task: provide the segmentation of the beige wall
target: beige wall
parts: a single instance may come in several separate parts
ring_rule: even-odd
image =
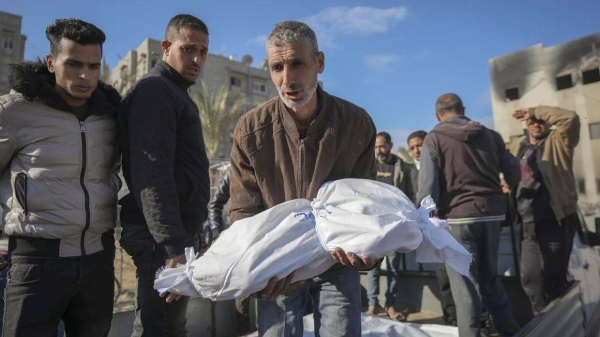
[[[248,110],[271,98],[277,96],[277,91],[272,82],[268,71],[259,66],[261,62],[255,61],[248,65],[231,57],[212,54],[208,54],[205,66],[194,86],[189,89],[192,96],[200,91],[199,80],[203,80],[209,92],[216,92],[223,84],[230,89],[236,89],[230,87],[231,79],[233,77],[239,80],[239,89],[243,91],[249,99]],[[151,70],[153,62],[162,58],[162,51],[159,40],[147,39],[140,44],[136,50],[130,50],[111,71],[111,84],[123,94],[140,78]],[[226,137],[225,141],[218,149],[218,157],[229,158],[232,146],[231,137]],[[235,124],[229,128],[232,135]]]
[[[13,63],[18,63],[24,60],[24,56],[26,36],[21,34],[21,29],[22,17],[20,16],[0,11],[0,96],[10,92],[10,88],[8,84],[8,77],[9,65]]]
[[[600,210],[597,182],[600,178],[600,139],[590,139],[589,123],[600,122],[600,82],[583,85],[580,72],[590,69],[598,68],[600,64],[600,33],[592,35],[551,47],[545,47],[540,44],[509,54],[497,57],[489,60],[491,83],[491,94],[495,128],[507,142],[513,136],[522,134],[523,125],[510,116],[517,109],[545,105],[556,106],[575,111],[579,114],[581,122],[580,143],[575,149],[574,166],[574,173],[576,181],[585,180],[585,192],[579,194],[580,206],[587,211]],[[556,77],[571,74],[574,87],[557,91]],[[519,89],[520,98],[512,101],[506,101],[505,90],[514,87]]]

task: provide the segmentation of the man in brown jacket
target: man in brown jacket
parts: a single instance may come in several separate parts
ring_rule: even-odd
[[[520,138],[509,144],[509,148],[520,161],[521,179],[518,185],[511,186],[515,192],[517,208],[523,228],[523,236],[521,258],[521,280],[523,288],[529,297],[534,314],[538,313],[551,301],[562,295],[568,285],[567,280],[568,262],[573,243],[574,234],[579,223],[577,212],[577,194],[572,169],[574,149],[579,140],[580,124],[579,117],[575,112],[554,107],[541,106],[534,108],[518,110],[512,115],[516,119],[526,122],[528,135]]]
[[[436,116],[440,122],[425,138],[421,153],[421,167],[419,175],[419,189],[417,195],[418,204],[429,194],[437,204],[439,218],[449,220],[450,232],[456,240],[474,255],[474,262],[471,266],[468,277],[461,275],[451,268],[447,268],[450,284],[456,307],[459,336],[479,336],[481,332],[481,301],[489,313],[497,330],[504,336],[510,336],[517,332],[519,328],[513,314],[511,304],[496,271],[498,255],[501,222],[505,219],[507,201],[501,189],[499,175],[503,173],[506,181],[511,185],[519,181],[520,173],[517,160],[506,150],[502,138],[498,133],[465,117],[465,109],[460,98],[455,94],[443,94],[436,102]]]
[[[279,92],[279,97],[266,102],[241,117],[234,132],[234,143],[231,156],[231,197],[230,202],[231,222],[254,215],[283,202],[299,198],[313,199],[324,182],[345,178],[375,179],[375,127],[369,115],[362,108],[327,93],[318,85],[317,76],[324,71],[324,54],[318,50],[315,33],[306,24],[295,21],[285,21],[277,24],[268,37],[266,47],[271,78]],[[321,336],[361,336],[360,315],[360,282],[358,270],[369,269],[376,263],[371,259],[337,249],[331,254],[340,264],[315,278],[290,286],[292,274],[283,280],[272,279],[264,290],[258,294],[258,327],[260,336],[302,336],[304,311],[307,301],[311,298],[315,314],[315,332]]]

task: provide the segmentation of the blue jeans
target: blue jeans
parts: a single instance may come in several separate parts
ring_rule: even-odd
[[[400,264],[402,257],[402,253],[395,253],[386,257],[387,274],[386,272],[387,280],[387,289],[385,295],[386,298],[385,307],[393,307],[395,303],[398,289],[397,282],[397,278],[399,274]],[[375,308],[378,304],[378,296],[380,292],[379,282],[379,278],[381,274],[381,269],[379,265],[377,267],[369,271],[367,275],[367,290],[368,304],[369,308]]]
[[[345,267],[335,270],[330,270],[312,279],[309,279],[303,287],[281,295],[273,301],[258,300],[258,326],[259,336],[276,337],[301,337],[303,333],[303,316],[308,299],[312,300],[315,332],[315,337],[352,337],[361,335],[361,289],[359,272],[353,269]]]
[[[449,231],[457,241],[473,254],[473,262],[470,267],[468,276],[463,276],[448,266],[446,268],[450,282],[451,291],[456,305],[458,330],[461,337],[477,336],[481,335],[482,302],[491,316],[495,327],[502,336],[511,336],[518,331],[519,327],[513,314],[511,303],[497,274],[497,266],[501,223],[477,223],[468,225],[452,225]]]
[[[9,265],[2,271],[0,271],[0,306],[1,310],[0,315],[0,332],[1,330],[3,325],[4,307],[4,291],[5,293],[7,275],[10,265]]]

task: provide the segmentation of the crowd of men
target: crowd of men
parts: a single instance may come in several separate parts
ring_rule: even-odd
[[[572,161],[579,134],[579,119],[575,112],[545,106],[516,111],[514,117],[527,123],[527,135],[506,146],[499,134],[467,118],[462,100],[455,94],[443,94],[435,103],[435,115],[440,122],[431,132],[417,131],[406,139],[414,165],[393,154],[390,134],[379,132],[365,109],[325,92],[318,84],[317,76],[325,70],[325,58],[312,29],[299,21],[281,21],[269,33],[266,44],[268,69],[279,95],[241,116],[234,131],[230,170],[211,204],[208,165],[198,108],[187,93],[205,64],[209,46],[209,30],[201,20],[190,15],[177,15],[169,21],[161,46],[164,58],[121,98],[115,89],[99,81],[104,33],[94,25],[77,19],[59,19],[45,29],[51,50],[44,60],[13,65],[10,74],[11,93],[0,97],[0,197],[3,213],[3,232],[8,236],[11,265],[6,286],[3,336],[54,336],[62,319],[67,336],[106,336],[110,330],[113,306],[116,207],[120,166],[130,193],[120,199],[121,246],[133,258],[137,278],[136,313],[132,336],[185,336],[188,298],[170,293],[159,293],[152,288],[156,270],[185,262],[184,247],[198,248],[200,228],[209,215],[214,238],[223,230],[221,215],[223,204],[230,201],[230,224],[289,200],[301,198],[313,199],[323,182],[346,178],[376,179],[398,187],[417,204],[430,194],[438,206],[437,215],[451,224],[450,233],[475,256],[467,277],[441,265],[437,273],[442,291],[444,311],[448,321],[458,325],[460,336],[480,336],[482,311],[488,312],[497,331],[508,337],[519,330],[508,298],[496,272],[500,229],[509,202],[514,202],[523,226],[522,283],[536,313],[566,289],[568,258],[578,220]],[[386,258],[389,273],[385,307],[380,307],[377,301],[381,260],[336,249],[330,254],[339,263],[314,279],[291,283],[294,273],[283,279],[272,278],[264,290],[257,292],[259,336],[302,336],[305,307],[312,306],[316,336],[361,336],[361,289],[359,271],[368,271],[369,313],[385,312],[391,319],[406,319],[395,307],[400,254]],[[501,188],[501,173],[511,195],[508,199]],[[247,307],[247,300],[239,299],[239,308]]]

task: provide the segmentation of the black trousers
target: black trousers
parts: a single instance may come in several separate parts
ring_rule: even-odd
[[[531,303],[534,314],[539,313],[548,303],[562,295],[568,287],[568,280],[567,280],[569,259],[573,244],[573,240],[579,221],[575,213],[559,221],[553,219],[544,221],[523,223],[523,238],[521,252],[521,280],[522,286]]]
[[[108,335],[112,320],[114,296],[114,248],[78,258],[56,258],[52,259],[18,256],[12,256],[12,266],[8,273],[5,295],[5,303],[3,337],[55,337],[61,318],[64,322],[66,336],[98,337]]]
[[[132,337],[178,337],[187,336],[186,317],[189,298],[184,296],[178,300],[170,303],[166,303],[166,297],[162,298],[154,288],[154,282],[157,270],[165,265],[167,258],[166,252],[157,245],[146,227],[129,225],[125,224],[121,235],[121,247],[131,256],[136,267],[137,290],[135,316]],[[199,243],[197,237],[190,237],[190,246],[194,246],[197,252]]]

